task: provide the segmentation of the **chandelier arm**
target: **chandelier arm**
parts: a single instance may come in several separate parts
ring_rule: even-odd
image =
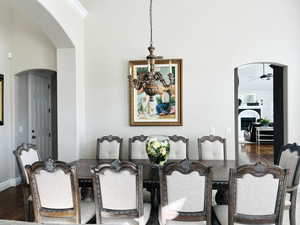
[[[170,87],[171,83],[169,84],[167,84],[167,83],[163,77],[163,76],[160,72],[156,72],[155,74],[156,80],[158,80],[162,83],[165,88],[166,88]]]
[[[137,90],[141,90],[143,87],[143,83],[135,79],[134,81],[137,81],[133,84],[136,85],[133,87]]]
[[[155,77],[153,78],[157,81],[160,81],[162,78],[162,76],[160,72],[155,72],[153,77]]]
[[[175,85],[175,75],[174,74],[170,72],[168,75],[170,83],[170,85]]]
[[[132,75],[129,75],[128,77],[130,86],[135,89],[137,90],[141,90],[143,86],[143,84],[140,80],[136,79],[132,79]]]

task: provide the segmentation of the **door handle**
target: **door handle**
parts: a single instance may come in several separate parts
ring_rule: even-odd
[[[33,134],[32,139],[36,139],[36,135],[35,137]]]

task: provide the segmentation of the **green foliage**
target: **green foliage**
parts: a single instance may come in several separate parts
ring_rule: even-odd
[[[162,104],[162,100],[161,96],[157,96],[156,99],[157,104]]]
[[[170,100],[170,105],[175,106],[176,101],[175,97],[171,97]]]
[[[263,126],[268,125],[270,124],[270,120],[266,119],[267,118],[262,118],[262,120],[261,118],[259,122],[263,125]]]
[[[168,103],[172,106],[175,106],[176,102],[176,101],[175,97],[171,96],[170,98],[170,102]],[[157,104],[162,104],[162,100],[161,96],[157,96],[156,99]]]

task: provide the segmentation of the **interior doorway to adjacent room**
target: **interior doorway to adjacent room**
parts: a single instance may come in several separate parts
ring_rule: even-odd
[[[235,69],[235,124],[236,147],[236,157],[243,163],[253,162],[259,159],[264,159],[276,163],[279,155],[281,146],[285,143],[287,133],[287,129],[285,128],[287,115],[285,110],[287,106],[287,98],[286,89],[287,91],[286,67],[276,64],[264,62],[260,63],[254,63],[241,66]]]
[[[15,130],[16,144],[18,145],[24,142],[35,144],[40,153],[42,159],[44,160],[50,157],[57,160],[57,75],[55,71],[53,71],[42,69],[34,69],[32,70],[25,71],[16,75],[16,91],[15,95],[16,109],[16,125]]]

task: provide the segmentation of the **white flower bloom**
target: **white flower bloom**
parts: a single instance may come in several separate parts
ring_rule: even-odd
[[[157,141],[153,142],[153,145],[151,145],[155,148],[159,148],[161,145],[161,143]]]

